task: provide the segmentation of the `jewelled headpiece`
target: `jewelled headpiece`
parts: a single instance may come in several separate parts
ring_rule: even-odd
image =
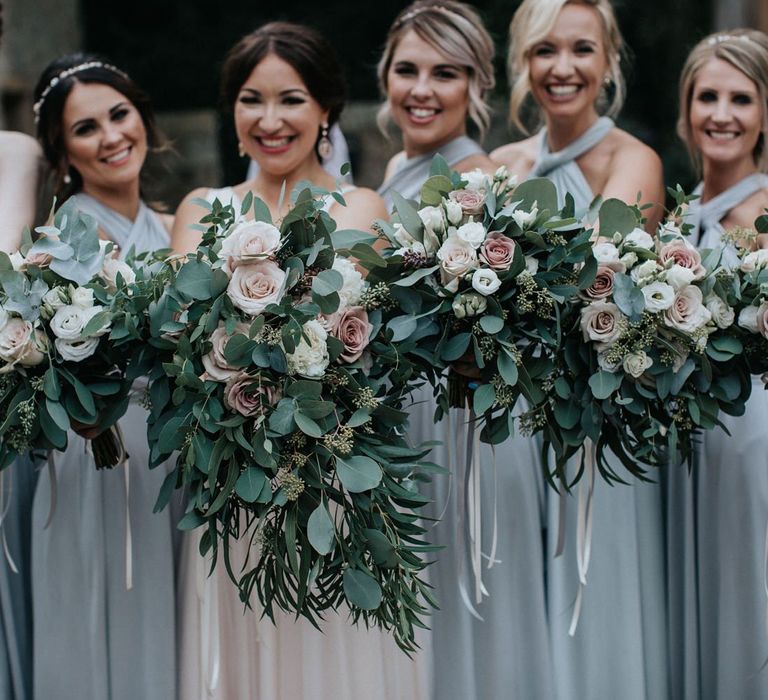
[[[721,43],[732,41],[742,41],[751,44],[756,44],[749,36],[740,34],[738,35],[729,34],[723,33],[725,34],[717,34],[710,37],[707,42],[711,47]]]
[[[63,80],[73,75],[83,71],[95,68],[102,68],[113,72],[127,79],[128,75],[123,71],[113,65],[99,61],[88,61],[64,70],[54,76],[43,90],[38,101],[34,103],[33,110],[35,117],[35,123],[39,122],[40,112],[47,97],[53,89],[57,85]]]
[[[426,5],[413,10],[400,17],[397,24],[401,25],[421,14],[428,11],[438,11],[450,17],[464,19],[462,16],[446,7],[441,5]]]

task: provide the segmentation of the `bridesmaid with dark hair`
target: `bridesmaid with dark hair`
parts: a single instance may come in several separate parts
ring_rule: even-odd
[[[0,697],[9,700],[26,700],[32,698],[32,622],[30,576],[30,517],[36,477],[36,467],[28,458],[20,458],[0,473]],[[42,157],[39,145],[29,136],[16,132],[0,131],[0,251],[11,254],[18,249],[24,227],[33,225],[41,171]],[[2,7],[0,3],[0,36],[3,30]]]
[[[403,654],[387,631],[351,625],[346,607],[327,612],[318,632],[308,620],[276,610],[274,622],[262,617],[254,591],[251,601],[253,611],[245,608],[221,561],[209,577],[210,562],[198,554],[200,530],[195,530],[185,541],[179,586],[180,614],[180,693],[184,700],[276,699],[351,700],[426,700],[429,693],[425,649],[413,659]],[[179,253],[194,251],[200,239],[200,230],[189,228],[208,212],[194,200],[200,198],[234,204],[236,212],[249,191],[266,202],[275,221],[283,218],[291,204],[289,196],[281,203],[281,190],[290,193],[299,181],[307,181],[329,191],[337,190],[337,179],[324,170],[323,163],[328,156],[329,132],[344,107],[345,91],[341,68],[331,44],[314,29],[291,23],[273,22],[244,37],[229,51],[222,70],[224,104],[232,110],[241,152],[257,162],[259,169],[255,178],[229,188],[201,188],[190,193],[178,209],[172,244]],[[374,219],[387,216],[382,199],[371,190],[341,185],[346,207],[328,195],[323,206],[340,228],[369,229]],[[259,549],[250,549],[252,532],[247,532],[230,548],[235,571],[248,556],[249,568],[255,566]]]
[[[173,521],[169,508],[153,515],[153,507],[167,471],[162,468],[148,469],[149,451],[146,435],[147,409],[141,405],[146,386],[137,380],[126,415],[120,421],[130,459],[113,469],[97,471],[82,437],[70,432],[67,451],[53,453],[53,466],[41,473],[33,508],[33,595],[35,630],[34,692],[37,698],[60,698],[68,700],[167,700],[176,694]],[[56,177],[59,202],[71,196],[80,210],[96,218],[101,236],[117,244],[121,254],[168,248],[170,218],[156,213],[143,201],[142,174],[147,155],[161,143],[148,97],[124,71],[94,54],[71,54],[54,61],[44,71],[35,90],[35,109],[39,142]]]
[[[671,470],[669,482],[669,552],[673,697],[711,699],[730,698],[753,700],[768,697],[768,675],[764,663],[768,655],[768,640],[765,556],[768,516],[768,453],[765,448],[765,434],[768,423],[768,394],[757,375],[743,416],[721,415],[723,427],[704,432],[693,472],[689,475],[683,464]],[[739,263],[734,248],[723,240],[723,233],[735,229],[752,229],[755,221],[768,207],[768,36],[761,31],[742,29],[709,35],[691,50],[680,77],[680,115],[677,128],[702,179],[695,192],[701,196],[690,204],[686,219],[693,227],[691,239],[702,249],[723,248],[723,265],[733,267]],[[756,245],[768,247],[766,236],[759,236]]]

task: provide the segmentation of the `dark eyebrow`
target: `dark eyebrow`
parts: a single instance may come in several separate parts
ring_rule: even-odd
[[[126,106],[128,102],[122,101],[110,108],[109,113],[111,115],[112,115],[119,109]]]
[[[305,96],[309,96],[309,92],[300,88],[289,88],[278,93],[282,96],[288,95],[294,93],[298,93]],[[261,93],[257,90],[248,87],[244,87],[240,92],[246,92],[252,95],[260,97]]]
[[[73,132],[79,128],[80,126],[94,123],[95,120],[91,117],[87,117],[76,122],[70,127],[70,131]]]

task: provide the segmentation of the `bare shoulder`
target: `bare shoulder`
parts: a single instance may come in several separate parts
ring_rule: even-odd
[[[661,159],[655,151],[636,137],[622,129],[614,128],[606,138],[604,143],[611,150],[612,170],[616,167],[633,169],[651,168],[654,173],[661,171],[662,165]]]
[[[356,188],[344,195],[347,206],[334,205],[332,213],[340,228],[349,228],[368,229],[375,218],[387,218],[387,211],[383,199],[373,190],[366,188]]]
[[[42,149],[35,139],[23,133],[6,131],[0,131],[0,152],[3,158],[12,159],[16,159],[20,157],[34,159],[42,158]]]
[[[451,166],[453,170],[460,172],[468,172],[477,169],[479,169],[485,173],[492,174],[497,169],[497,165],[484,153],[478,153],[465,158]]]
[[[768,188],[763,188],[752,195],[735,209],[730,212],[728,216],[729,223],[733,225],[745,228],[754,228],[755,220],[766,213],[766,209],[768,209]]]
[[[392,175],[397,167],[405,158],[405,151],[401,151],[391,157],[387,165],[385,170],[384,179],[385,183]]]
[[[170,233],[173,228],[175,218],[173,215],[166,213],[158,213],[158,217],[162,223],[165,229]]]
[[[178,216],[183,211],[188,211],[195,208],[202,209],[201,205],[194,201],[197,199],[205,199],[210,189],[206,187],[200,187],[189,192],[183,199],[176,212]]]
[[[506,166],[510,172],[524,178],[529,173],[536,161],[538,153],[538,136],[535,135],[526,139],[504,145],[492,151],[490,155],[491,159],[500,165]]]

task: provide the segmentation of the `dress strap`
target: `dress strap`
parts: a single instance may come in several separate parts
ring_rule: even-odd
[[[540,131],[540,148],[538,157],[529,177],[546,177],[554,170],[570,162],[574,161],[600,143],[615,126],[613,120],[607,117],[600,117],[588,130],[561,150],[556,152],[551,152],[548,144],[546,127]]]

